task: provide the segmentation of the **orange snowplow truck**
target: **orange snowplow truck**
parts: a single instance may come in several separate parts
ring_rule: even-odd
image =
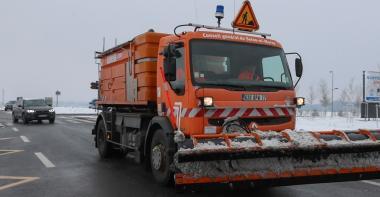
[[[95,137],[96,146],[102,159],[117,154],[131,154],[136,162],[145,164],[152,173],[155,180],[164,185],[173,182],[178,186],[209,183],[228,183],[247,182],[252,184],[265,186],[347,181],[380,178],[380,131],[375,130],[329,131],[295,131],[296,108],[303,105],[303,99],[296,97],[292,77],[285,54],[280,43],[268,38],[269,34],[254,32],[244,32],[237,30],[193,24],[185,24],[177,27],[172,35],[150,31],[137,36],[132,40],[96,55],[100,59],[99,100],[97,104],[101,110],[92,133]],[[300,57],[295,58],[295,74],[299,79],[302,74],[302,59],[297,53],[292,53]],[[196,30],[177,34],[177,29],[187,26]]]

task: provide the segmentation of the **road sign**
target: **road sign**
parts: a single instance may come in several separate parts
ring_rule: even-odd
[[[255,31],[259,29],[259,25],[250,3],[248,0],[247,0],[243,2],[243,5],[240,10],[238,14],[233,22],[232,26],[241,30],[250,31]]]
[[[366,79],[365,92],[365,101],[368,102],[380,102],[380,72],[366,71],[365,76],[366,74],[365,81]]]

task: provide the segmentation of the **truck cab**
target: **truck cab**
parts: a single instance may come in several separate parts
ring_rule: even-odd
[[[157,72],[157,110],[160,115],[174,116],[176,121],[174,124],[186,135],[219,134],[223,132],[223,125],[229,120],[239,117],[241,124],[254,125],[258,130],[269,131],[281,131],[287,129],[295,129],[295,116],[296,100],[293,81],[286,57],[281,45],[274,40],[246,35],[215,32],[201,32],[188,32],[179,36],[170,36],[162,38],[160,44],[161,54],[158,58],[158,70],[163,70],[164,74]],[[169,96],[174,110],[170,111],[168,103]],[[164,76],[170,88],[165,87],[165,81]]]

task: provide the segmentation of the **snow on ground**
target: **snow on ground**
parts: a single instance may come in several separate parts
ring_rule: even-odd
[[[380,120],[378,121],[375,120],[367,121],[361,118],[356,118],[334,117],[313,117],[297,117],[296,126],[296,130],[314,131],[323,130],[333,130],[331,129],[340,130],[345,130],[368,129],[379,129],[380,127]]]
[[[54,109],[56,112],[56,114],[97,114],[97,112],[96,110],[84,107],[54,107]]]

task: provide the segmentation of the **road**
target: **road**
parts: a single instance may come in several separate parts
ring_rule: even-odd
[[[355,182],[338,183],[305,185],[285,187],[278,187],[263,189],[242,189],[232,190],[223,186],[198,188],[179,194],[172,188],[161,187],[156,184],[149,172],[145,171],[143,167],[134,163],[128,158],[101,160],[98,156],[91,133],[94,119],[89,117],[87,118],[71,116],[57,116],[55,125],[46,123],[40,124],[34,123],[27,125],[11,123],[11,113],[0,111],[0,197],[18,196],[39,197],[45,196],[50,197],[67,196],[111,196],[115,197],[120,196],[211,196],[238,196],[295,197],[299,196],[352,197],[360,196],[373,197],[378,197],[380,192],[380,180],[368,182],[359,181]]]

